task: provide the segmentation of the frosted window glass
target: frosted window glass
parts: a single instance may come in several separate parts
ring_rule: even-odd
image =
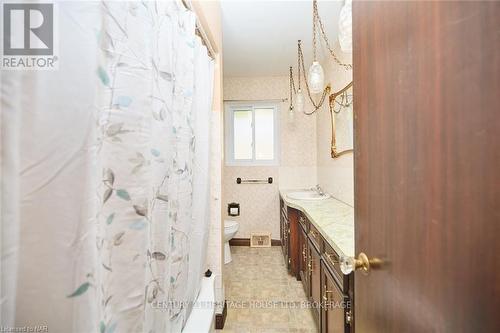
[[[234,111],[234,121],[233,125],[234,135],[234,160],[250,160],[253,158],[252,139],[253,134],[252,127],[252,110],[242,110],[240,111]]]
[[[274,109],[270,108],[263,108],[259,109],[255,108],[255,156],[256,160],[274,160]]]

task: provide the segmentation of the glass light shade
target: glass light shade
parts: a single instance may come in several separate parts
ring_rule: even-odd
[[[300,88],[297,92],[296,97],[295,110],[296,108],[297,112],[302,113],[304,110],[305,98]]]
[[[339,33],[338,35],[339,43],[343,52],[352,53],[352,0],[345,0],[345,3],[341,10],[339,20]]]
[[[324,72],[322,66],[316,61],[314,61],[309,69],[308,81],[310,90],[313,93],[319,93],[323,91],[324,85]]]

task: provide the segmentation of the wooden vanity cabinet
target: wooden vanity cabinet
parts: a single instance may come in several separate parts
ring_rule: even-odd
[[[341,272],[339,264],[339,255],[302,211],[286,206],[282,200],[281,213],[281,239],[284,256],[289,272],[302,282],[306,294],[310,302],[314,305],[312,310],[322,333],[354,333],[353,306],[354,295],[353,284],[353,274],[346,276]]]

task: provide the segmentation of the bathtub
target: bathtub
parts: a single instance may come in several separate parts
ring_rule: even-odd
[[[194,306],[182,331],[184,333],[206,333],[215,331],[215,293],[214,289],[215,285],[215,277],[213,273],[211,277],[203,277],[199,293]]]

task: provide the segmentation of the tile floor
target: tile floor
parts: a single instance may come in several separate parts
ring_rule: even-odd
[[[269,248],[254,248],[237,246],[231,248],[233,261],[224,267],[225,298],[228,302],[228,311],[224,328],[221,332],[249,333],[272,332],[303,332],[314,333],[318,331],[311,309],[303,306],[307,299],[301,283],[287,273],[281,248],[277,246]]]

